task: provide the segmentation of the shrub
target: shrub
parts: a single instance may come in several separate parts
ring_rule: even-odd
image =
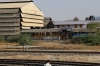
[[[18,35],[13,37],[8,41],[13,42],[18,42],[21,46],[22,44],[22,46],[31,44],[31,36],[27,34],[20,34],[22,35]]]
[[[18,42],[19,38],[20,40],[20,35],[16,35],[18,36],[14,36],[8,41],[13,42]]]
[[[30,45],[31,43],[31,36],[27,34],[21,34],[19,40],[17,41],[21,44],[20,45],[24,46],[25,45]]]
[[[6,37],[0,35],[0,42],[5,42],[4,38]]]
[[[75,44],[76,43],[80,44],[84,43],[85,36],[74,36],[73,38],[72,36],[72,41],[71,42]]]
[[[72,43],[78,43],[79,44],[83,43],[87,45],[95,46],[96,45],[100,45],[100,35],[94,34],[90,34],[86,36],[82,36],[74,37],[72,39]]]

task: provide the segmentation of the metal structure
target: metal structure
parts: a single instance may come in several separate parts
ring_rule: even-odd
[[[46,60],[29,60],[15,59],[0,59],[0,64],[2,64],[2,66],[3,66],[3,63],[5,66],[14,65],[18,65],[16,66],[20,65],[31,66],[43,66],[46,62]],[[95,63],[81,62],[77,62],[63,61],[51,61],[52,66],[64,66],[68,65],[75,66],[100,66],[100,63]]]
[[[0,35],[9,36],[16,35],[20,35],[21,31],[21,30],[28,29],[30,30],[32,26],[33,27],[43,27],[43,22],[44,24],[43,19],[44,21],[44,16],[41,10],[34,4],[32,0],[13,0],[15,1],[11,0],[13,1],[9,0],[2,0],[4,1],[0,1]]]
[[[0,8],[0,35],[15,35],[20,34],[20,13],[19,15],[20,9],[18,8],[6,9],[2,8],[4,9]]]
[[[32,54],[39,53],[47,54],[45,53],[50,54],[71,54],[75,55],[73,54],[77,55],[75,54],[88,55],[98,55],[99,57],[100,53],[100,52],[96,51],[73,51],[59,50],[37,50],[29,49],[26,51],[24,51],[19,48],[17,48],[21,50],[12,50],[14,51],[8,50],[4,51],[0,51],[0,53],[12,53],[10,54],[15,53],[34,53]]]

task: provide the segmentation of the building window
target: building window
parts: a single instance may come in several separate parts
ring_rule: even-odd
[[[77,28],[77,25],[74,25],[74,28]]]
[[[60,25],[57,25],[57,28],[60,28]]]
[[[81,23],[80,28],[82,28],[82,24]]]
[[[65,26],[66,25],[62,25],[63,29]]]
[[[70,27],[70,25],[67,26]]]

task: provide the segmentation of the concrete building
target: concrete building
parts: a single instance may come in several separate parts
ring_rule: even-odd
[[[100,22],[100,20],[86,20],[88,21],[83,20],[81,21],[53,21],[54,29],[55,29],[59,28],[61,32],[59,32],[55,35],[59,34],[58,35],[62,38],[60,39],[71,38],[71,36],[78,36],[84,34],[88,34],[89,32],[89,30],[87,28],[87,24],[93,22]],[[94,32],[95,32],[95,31],[94,30]]]
[[[0,1],[0,35],[9,36],[14,35],[18,35],[20,34],[22,30],[27,30],[25,31],[30,30],[31,30],[32,27],[37,27],[41,28],[39,27],[44,27],[44,23],[43,19],[44,21],[44,16],[42,11],[34,4],[32,0],[4,0]]]

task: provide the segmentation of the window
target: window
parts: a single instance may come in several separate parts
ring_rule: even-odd
[[[60,25],[57,25],[57,28],[60,28]]]
[[[77,28],[77,25],[75,25],[74,28]]]
[[[62,25],[63,29],[65,26],[66,25]]]
[[[80,28],[82,28],[82,24],[81,23]]]
[[[70,27],[70,25],[67,26]]]

